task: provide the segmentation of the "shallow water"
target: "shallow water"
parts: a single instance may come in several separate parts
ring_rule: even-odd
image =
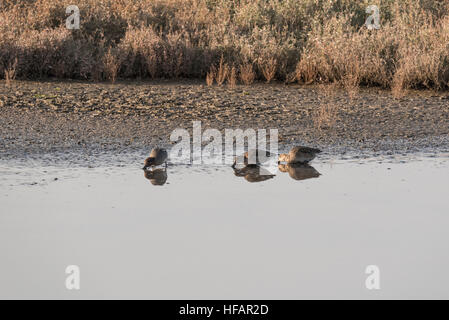
[[[19,161],[0,163],[0,199],[1,203],[0,230],[0,298],[157,298],[204,299],[227,298],[241,299],[354,298],[449,298],[449,201],[447,195],[449,176],[449,158],[446,154],[435,157],[416,156],[341,160],[323,159],[313,162],[313,167],[289,172],[277,172],[276,176],[262,182],[249,182],[243,177],[237,177],[230,167],[168,166],[166,179],[160,171],[151,181],[145,178],[135,155],[131,155],[116,166],[79,166],[68,168],[47,163],[32,167]],[[81,270],[81,291],[70,291],[65,288],[65,267],[77,264]],[[367,290],[365,268],[369,265],[377,265],[380,270],[380,290]]]

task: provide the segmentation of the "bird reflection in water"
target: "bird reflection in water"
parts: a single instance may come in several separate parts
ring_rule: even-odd
[[[279,164],[278,167],[281,172],[288,172],[289,175],[292,179],[297,180],[304,180],[314,178],[318,178],[321,174],[313,167],[307,164],[301,164],[297,163],[299,164]]]
[[[167,180],[167,172],[166,168],[162,169],[158,168],[160,169],[148,170],[144,170],[144,175],[146,179],[150,180],[151,184],[155,185],[156,186],[161,186],[165,184]]]
[[[239,169],[235,167],[233,167],[234,172],[235,176],[239,177],[243,177],[249,182],[262,182],[273,178],[275,175],[272,174],[267,170],[263,168],[258,165],[247,165]]]

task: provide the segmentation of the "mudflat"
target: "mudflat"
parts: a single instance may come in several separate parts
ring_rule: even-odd
[[[398,153],[419,151],[428,152],[446,152],[449,148],[449,94],[424,91],[414,91],[401,98],[394,98],[390,92],[378,88],[363,89],[353,96],[338,90],[331,92],[320,87],[277,84],[257,84],[232,88],[225,86],[208,86],[197,81],[173,81],[98,83],[67,81],[14,81],[10,86],[0,82],[0,151],[3,158],[13,158],[34,154],[58,152],[82,153],[88,151],[113,152],[170,145],[170,133],[177,128],[192,129],[192,121],[202,121],[202,129],[215,128],[222,131],[226,128],[278,129],[280,149],[287,148],[295,144],[304,144],[321,148],[329,153],[364,152]]]

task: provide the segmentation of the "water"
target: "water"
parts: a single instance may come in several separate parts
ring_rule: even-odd
[[[155,186],[144,175],[139,162],[125,161],[118,166],[72,167],[52,166],[26,167],[18,162],[0,163],[0,199],[1,203],[0,226],[0,298],[77,298],[248,299],[353,298],[363,299],[390,298],[449,298],[449,202],[448,198],[449,162],[447,155],[432,158],[417,155],[408,157],[335,160],[323,159],[314,162],[312,167],[292,175],[305,180],[293,180],[288,172],[278,172],[276,176],[262,182],[249,182],[243,177],[237,177],[230,167],[168,166],[166,180],[162,172],[152,181],[163,185]],[[65,267],[77,264],[81,270],[81,290],[70,291],[65,288]],[[377,265],[380,270],[380,290],[368,290],[365,285],[367,265]]]

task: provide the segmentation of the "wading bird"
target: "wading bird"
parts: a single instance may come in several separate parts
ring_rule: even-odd
[[[150,155],[145,161],[143,169],[146,170],[151,167],[152,167],[164,164],[164,162],[167,167],[166,159],[167,161],[168,155],[168,154],[166,150],[161,148],[155,148],[151,151]]]
[[[269,151],[256,149],[252,149],[239,156],[234,158],[234,162],[231,168],[235,168],[237,164],[242,164],[246,166],[254,166],[258,165],[267,161],[269,157],[273,156],[272,155]]]
[[[281,162],[285,162],[289,164],[296,163],[300,163],[304,164],[309,162],[315,158],[316,154],[320,153],[322,151],[321,150],[314,148],[307,147],[301,146],[297,146],[292,148],[288,154],[282,153],[284,154],[280,154],[279,159],[279,163]]]

